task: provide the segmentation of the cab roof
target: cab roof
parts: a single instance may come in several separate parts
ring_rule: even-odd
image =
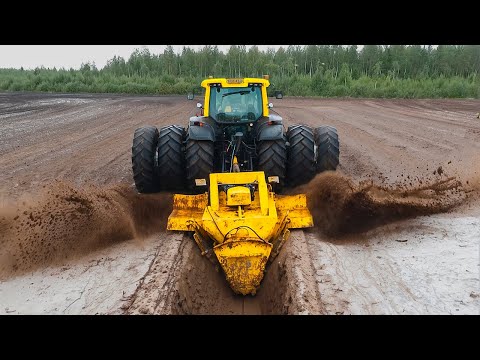
[[[201,86],[206,88],[212,84],[219,84],[223,87],[227,88],[228,87],[246,87],[250,84],[254,83],[259,84],[259,83],[266,87],[268,87],[270,84],[269,80],[262,78],[210,78],[202,81]]]

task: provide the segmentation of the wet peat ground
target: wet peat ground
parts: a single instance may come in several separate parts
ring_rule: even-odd
[[[182,97],[166,97],[1,93],[0,100],[0,313],[79,314],[150,314],[468,314],[479,314],[479,267],[480,211],[478,194],[480,167],[480,121],[474,117],[480,107],[479,100],[395,100],[286,98],[273,101],[275,110],[286,119],[286,124],[331,125],[337,127],[340,138],[340,165],[337,174],[323,174],[296,191],[307,191],[317,227],[303,231],[297,230],[270,267],[256,297],[233,295],[216,266],[201,255],[189,235],[162,231],[170,209],[170,194],[138,195],[132,187],[130,151],[134,128],[144,125],[186,124],[188,117],[196,113],[195,103]]]

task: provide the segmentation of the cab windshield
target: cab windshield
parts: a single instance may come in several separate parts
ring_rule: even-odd
[[[212,118],[218,121],[235,122],[250,122],[255,121],[262,116],[262,109],[261,86],[251,86],[249,87],[238,87],[232,88],[212,87],[210,94],[209,113]]]

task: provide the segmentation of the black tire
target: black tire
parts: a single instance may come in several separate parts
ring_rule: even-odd
[[[258,143],[258,165],[257,167],[258,171],[264,171],[267,181],[269,176],[279,176],[279,184],[272,184],[275,191],[279,193],[285,184],[287,155],[286,144],[286,139],[270,140],[265,140]]]
[[[290,186],[296,186],[309,182],[315,175],[315,147],[313,131],[310,127],[302,125],[296,125],[288,128],[287,133],[287,139],[289,143],[287,167],[287,184]]]
[[[191,140],[187,137],[185,154],[186,162],[186,184],[188,189],[195,193],[207,192],[208,188],[201,187],[197,187],[195,183],[195,179],[203,178],[207,180],[207,187],[209,183],[209,174],[213,172],[214,168],[214,143],[211,141],[203,141]]]
[[[339,163],[339,139],[337,129],[333,127],[329,126],[322,126],[314,129],[315,143],[317,147],[316,154],[316,171],[319,172],[330,170],[335,171]]]
[[[137,190],[141,193],[151,193],[158,192],[159,190],[158,178],[156,173],[155,158],[155,154],[157,147],[159,133],[157,128],[153,126],[145,126],[135,130],[132,148],[132,162],[133,176]]]
[[[158,153],[158,161],[157,173],[161,189],[167,190],[180,190],[184,189],[185,175],[185,159],[183,142],[185,138],[185,129],[177,125],[170,125],[160,129],[157,149]]]

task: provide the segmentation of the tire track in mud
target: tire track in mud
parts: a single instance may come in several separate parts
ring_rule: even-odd
[[[454,117],[447,122],[443,121],[447,115],[443,109],[452,106],[461,107],[458,102],[445,100],[443,106],[438,105],[436,101],[408,101],[374,100],[290,99],[285,99],[285,102],[278,102],[277,111],[286,119],[289,124],[302,123],[312,126],[329,125],[337,127],[340,140],[340,169],[359,180],[369,177],[394,183],[402,180],[408,176],[418,176],[425,180],[436,180],[431,174],[440,165],[451,174],[472,164],[471,158],[480,152],[480,144],[473,131],[480,131],[480,122],[472,120],[475,107],[480,107],[479,101],[462,101],[466,109],[461,113],[455,112]],[[432,106],[435,110],[434,117],[424,113]],[[391,108],[398,109],[397,113],[390,113]],[[412,103],[416,106],[412,109],[408,106]],[[466,117],[470,111],[471,118]],[[430,179],[425,177],[430,173]]]
[[[14,195],[55,178],[74,180],[79,184],[83,182],[95,182],[103,185],[111,181],[123,181],[129,184],[133,182],[131,174],[130,151],[134,128],[147,124],[160,126],[175,123],[185,125],[188,118],[195,110],[190,101],[175,98],[149,97],[143,98],[102,98],[92,99],[86,104],[56,105],[63,110],[53,119],[49,118],[49,110],[42,107],[35,113],[28,116],[20,123],[10,124],[25,131],[19,136],[5,134],[4,142],[7,146],[1,150],[0,165],[4,171],[0,188],[5,194]],[[106,166],[107,161],[111,164]]]

